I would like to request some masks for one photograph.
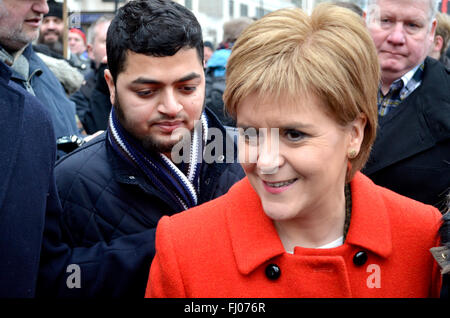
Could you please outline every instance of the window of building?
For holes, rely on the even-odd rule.
[[[301,8],[302,8],[302,0],[291,0],[291,1],[296,7]]]
[[[229,0],[229,15],[232,19],[234,16],[234,0]]]
[[[223,18],[224,13],[223,10],[223,4],[222,0],[199,0],[199,12],[203,13],[210,17],[221,18]]]
[[[260,7],[256,7],[256,16],[258,19],[263,17],[265,15],[269,13],[270,13],[270,11]]]
[[[193,9],[192,4],[192,0],[185,0],[185,7],[190,10],[191,10]]]
[[[248,6],[244,4],[240,4],[240,16],[243,17],[248,17]]]

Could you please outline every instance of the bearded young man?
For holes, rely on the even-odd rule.
[[[165,215],[172,215],[211,200],[227,192],[230,187],[245,175],[236,157],[235,144],[217,119],[204,108],[205,80],[203,68],[203,42],[201,28],[194,15],[187,9],[173,1],[153,0],[149,1],[131,1],[121,8],[109,27],[107,37],[107,56],[109,69],[104,72],[113,106],[106,132],[58,162],[55,169],[56,180],[63,211],[59,219],[63,241],[72,248],[92,248],[98,243],[110,245],[116,240],[126,236],[146,232],[145,245],[154,245],[155,228],[160,218]],[[115,267],[105,268],[102,273],[116,278],[120,274],[123,278],[109,281],[88,294],[96,296],[117,296],[144,295],[146,281],[151,260],[154,254],[154,246],[145,250],[146,256],[146,272],[133,267],[136,262],[135,250],[129,255],[125,272],[115,271]],[[203,152],[211,143],[210,136],[213,131],[222,131],[224,150],[227,144],[232,146],[233,158],[217,151],[210,160],[205,160]],[[172,149],[181,139],[192,141],[182,150],[190,153],[190,161],[172,160]],[[82,293],[92,287],[82,283],[83,288],[73,291]],[[134,242],[136,250],[144,243],[140,240]],[[127,247],[134,247],[132,242]]]

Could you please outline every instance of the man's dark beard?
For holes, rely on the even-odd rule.
[[[167,144],[161,143],[156,140],[151,136],[147,136],[143,137],[142,136],[138,136],[132,132],[132,126],[128,123],[124,113],[120,105],[118,98],[117,89],[115,94],[114,104],[113,106],[118,119],[120,123],[127,133],[131,135],[134,139],[138,141],[144,149],[150,152],[165,153],[171,153],[172,149],[177,142],[175,142],[172,144]]]
[[[44,41],[44,36],[41,32],[39,35],[38,43],[44,45],[45,45],[52,51],[62,56],[63,56],[63,54],[64,48],[62,43],[63,41],[63,39],[61,35],[59,36],[58,41],[50,43],[47,42],[46,44]]]

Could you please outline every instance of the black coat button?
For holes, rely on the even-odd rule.
[[[361,266],[365,264],[368,258],[367,253],[364,251],[360,251],[356,253],[353,258],[353,263],[357,266]]]
[[[281,274],[281,271],[279,267],[275,264],[270,264],[266,267],[265,272],[266,276],[271,280],[275,280],[279,278]]]

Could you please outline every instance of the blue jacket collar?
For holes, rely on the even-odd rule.
[[[11,70],[7,65],[0,61],[0,79],[4,80],[6,83],[9,82],[10,78],[11,78],[12,72]]]

